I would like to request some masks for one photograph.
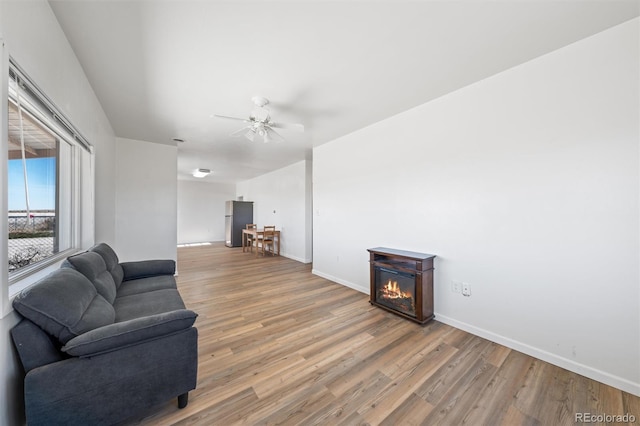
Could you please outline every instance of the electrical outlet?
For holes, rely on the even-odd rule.
[[[451,283],[451,291],[454,293],[461,293],[462,291],[462,283],[458,281],[452,280]]]
[[[467,283],[462,283],[462,294],[467,297],[471,296],[471,294],[470,285]]]

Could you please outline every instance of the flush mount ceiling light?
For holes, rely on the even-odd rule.
[[[193,176],[197,178],[203,178],[211,173],[211,170],[209,169],[199,168],[192,173]]]

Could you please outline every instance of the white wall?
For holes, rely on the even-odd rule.
[[[179,180],[177,184],[177,198],[178,202],[177,217],[177,240],[178,244],[199,242],[220,241],[225,241],[225,204],[226,200],[234,200],[236,196],[236,184],[209,183],[205,181]]]
[[[116,138],[68,43],[46,1],[26,2],[0,2],[0,32],[7,41],[9,53],[67,115],[95,147],[96,187],[95,191],[96,213],[96,241],[103,241],[113,245],[122,261],[150,258],[165,258],[176,259],[177,185],[176,147]],[[11,313],[0,321],[2,381],[0,396],[5,403],[0,409],[0,424],[23,424],[22,389],[22,372],[10,339],[9,330],[18,320],[17,315]]]
[[[275,225],[277,229],[281,230],[281,255],[306,263],[311,263],[311,254],[310,247],[311,235],[308,231],[311,214],[308,207],[311,196],[308,180],[309,175],[308,171],[311,166],[309,161],[302,161],[270,173],[237,184],[237,196],[243,196],[244,201],[254,201],[254,221],[259,228],[265,225]]]
[[[95,148],[96,162],[96,200],[96,240],[113,243],[115,236],[114,208],[115,204],[115,138],[113,130],[78,61],[46,0],[31,0],[29,1],[1,1],[0,32],[7,42],[9,53],[56,105],[73,123]]]
[[[313,160],[306,160],[305,163],[305,236],[305,262],[310,263],[313,258]]]
[[[116,242],[114,248],[121,261],[152,259],[177,259],[177,150],[175,146],[171,146],[136,140],[116,138],[117,175],[116,184],[117,188],[116,199]]]
[[[367,248],[381,246],[436,254],[435,289],[435,318],[640,396],[639,179],[639,19],[616,27],[314,149],[314,273],[368,293],[369,272]],[[450,291],[452,279],[469,283],[473,294],[468,298]]]
[[[0,2],[0,38],[4,39],[9,53],[94,146],[96,154],[95,202],[96,206],[95,231],[97,240],[113,243],[115,238],[115,135],[78,61],[47,2],[43,0]],[[17,425],[24,422],[22,402],[22,372],[10,339],[9,330],[17,321],[17,315],[12,312],[0,321],[0,401],[0,424]]]

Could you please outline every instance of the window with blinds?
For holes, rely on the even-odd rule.
[[[93,159],[91,146],[67,119],[14,61],[10,60],[8,86],[7,189],[8,237],[7,256],[9,283],[14,284],[33,273],[60,260],[93,240]]]

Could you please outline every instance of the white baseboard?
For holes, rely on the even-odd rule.
[[[349,282],[327,274],[325,274],[315,269],[312,269],[312,274],[313,274],[326,279],[337,283],[368,295],[370,293],[370,289],[367,287],[365,288],[356,284]]]
[[[527,344],[457,320],[435,312],[435,319],[438,321],[515,350],[549,363],[597,381],[611,386],[634,395],[640,396],[640,383],[636,383],[624,378],[610,374],[594,368],[529,345]],[[370,289],[358,285],[321,272],[312,268],[313,274],[353,289],[366,294],[370,294]]]
[[[307,264],[311,263],[313,261],[310,259],[306,259],[299,257],[290,255],[286,253],[280,253],[281,256],[297,261],[302,263]]]
[[[449,325],[523,353],[557,366],[584,376],[597,381],[635,395],[640,397],[640,383],[635,383],[631,381],[576,362],[546,351],[469,324],[454,319],[435,312],[435,320]]]

